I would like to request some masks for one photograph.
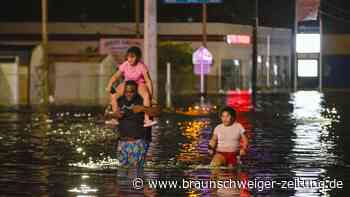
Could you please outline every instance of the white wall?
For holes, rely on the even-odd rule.
[[[111,71],[104,70],[103,66],[97,63],[85,63],[67,62],[61,63],[59,62],[54,64],[56,71],[56,81],[55,94],[54,92],[56,103],[59,104],[80,104],[84,105],[89,104],[106,104],[108,100],[108,95],[104,90],[111,75]]]
[[[15,105],[19,104],[19,78],[18,67],[18,63],[0,63],[0,91],[1,89],[0,98],[0,105]]]

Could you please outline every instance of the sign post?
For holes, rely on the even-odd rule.
[[[204,47],[199,47],[193,54],[193,58],[192,58],[194,66],[194,72],[195,74],[200,75],[200,93],[202,98],[204,94],[204,75],[209,73],[210,69],[211,64],[212,66],[213,61],[213,57],[209,50],[208,49]]]

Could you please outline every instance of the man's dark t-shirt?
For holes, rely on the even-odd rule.
[[[120,110],[124,112],[124,116],[120,119],[119,120],[119,130],[121,138],[126,137],[137,139],[143,138],[144,140],[146,133],[146,128],[144,128],[144,113],[133,113],[132,109],[134,105],[143,105],[143,100],[141,96],[137,94],[136,94],[132,100],[128,101],[125,96],[119,97],[118,100],[118,105],[120,109]]]

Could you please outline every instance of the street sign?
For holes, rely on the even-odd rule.
[[[211,65],[213,62],[213,57],[209,50],[208,49],[204,47],[200,47],[194,52],[192,58],[193,64],[197,65],[195,64],[202,65],[200,64],[207,65]]]
[[[202,71],[204,75],[205,74],[208,74],[210,72],[210,68],[211,66],[207,64],[202,64],[204,65],[199,64],[195,64],[194,67],[194,74],[199,75],[201,75]]]
[[[221,3],[224,1],[222,0],[164,0],[164,3],[173,4],[192,4],[207,3]]]

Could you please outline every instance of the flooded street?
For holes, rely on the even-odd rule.
[[[238,113],[238,120],[246,129],[250,142],[248,155],[241,159],[243,163],[237,172],[231,172],[223,169],[219,172],[213,172],[208,166],[211,159],[206,151],[212,130],[218,123],[216,114],[206,117],[185,116],[173,113],[164,113],[160,118],[160,124],[154,127],[152,141],[148,154],[144,172],[132,172],[119,168],[116,154],[117,134],[110,128],[100,122],[103,109],[89,107],[56,107],[46,114],[34,113],[24,110],[20,112],[2,111],[0,117],[0,196],[140,196],[145,194],[161,196],[290,196],[348,196],[350,179],[350,155],[347,151],[350,147],[350,136],[348,132],[350,125],[345,119],[350,116],[350,93],[328,93],[322,94],[315,91],[302,91],[292,94],[259,94],[256,111]],[[299,187],[284,188],[280,185],[270,189],[252,188],[249,192],[226,189],[193,188],[187,189],[161,189],[149,191],[132,189],[130,179],[142,176],[148,179],[167,180],[210,180],[213,176],[229,178],[236,177],[252,180],[276,180],[281,182],[295,180],[321,180],[330,182],[336,180],[342,182],[342,188],[334,189],[305,188]],[[214,105],[223,106],[229,98],[217,96],[211,98]],[[193,103],[186,98],[178,98],[175,104],[186,106]]]

